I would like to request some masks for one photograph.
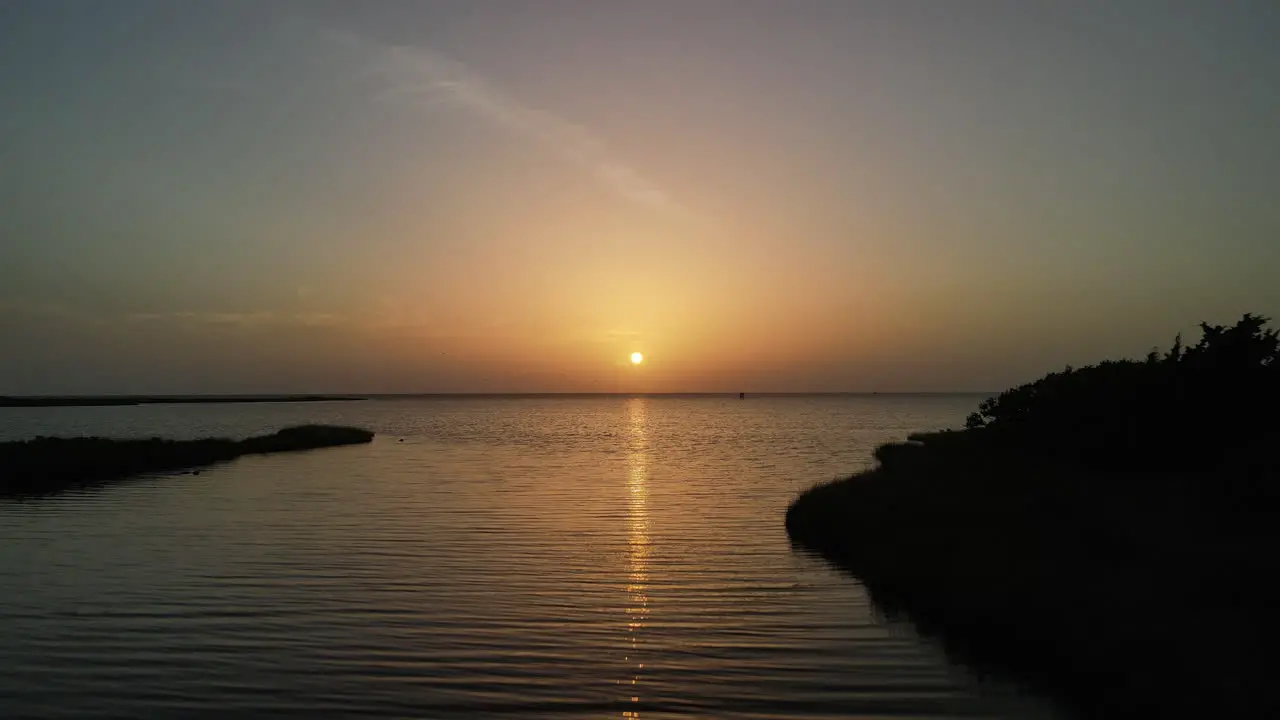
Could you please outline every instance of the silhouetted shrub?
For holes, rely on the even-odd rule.
[[[1066,699],[1086,717],[1280,717],[1280,703],[1268,662],[1280,638],[1274,607],[1280,607],[1280,526],[1273,521],[1280,506],[1280,361],[1280,340],[1262,316],[1246,314],[1232,327],[1202,324],[1200,341],[1187,348],[1179,335],[1167,353],[1061,370],[983,401],[961,431],[918,434],[876,450],[877,468],[805,491],[787,508],[786,525],[790,538],[850,570],[883,602],[887,598],[960,657],[1009,671]],[[1228,618],[1239,631],[1221,632],[1219,618]]]
[[[1216,466],[1231,454],[1256,449],[1259,441],[1280,428],[1280,416],[1274,411],[1280,398],[1280,339],[1276,330],[1266,330],[1267,318],[1247,313],[1233,326],[1201,324],[1202,338],[1192,347],[1184,348],[1180,335],[1166,355],[1149,354],[1144,361],[1120,360],[1055,372],[986,400],[968,419],[965,427],[998,435],[1003,444],[1028,454],[1086,467],[1196,470]]]

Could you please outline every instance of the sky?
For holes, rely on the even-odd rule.
[[[1280,316],[1280,3],[1129,0],[1125,2],[569,0],[96,2],[0,1],[0,394],[196,393],[993,391],[1068,365],[1141,355],[1205,321],[1229,324],[1245,311]]]

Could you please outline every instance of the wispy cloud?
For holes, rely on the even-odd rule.
[[[356,327],[370,324],[369,318],[348,314],[313,311],[284,312],[269,310],[241,312],[183,310],[163,312],[141,311],[118,313],[86,307],[74,307],[22,298],[0,299],[0,317],[7,316],[39,319],[45,321],[61,321],[113,325],[121,322],[139,324],[147,323],[160,325],[215,326],[246,329],[255,329],[297,327],[309,328]]]
[[[587,171],[621,197],[661,212],[690,219],[694,214],[673,199],[664,189],[615,154],[589,130],[546,110],[536,108],[517,100],[460,62],[423,46],[382,45],[350,36],[341,36],[344,44],[357,47],[369,57],[368,71],[380,82],[379,98],[399,98],[460,109],[497,126],[524,137],[553,152],[562,159]]]
[[[181,322],[185,323],[246,328],[260,328],[290,326],[301,327],[330,327],[348,323],[348,318],[342,315],[327,313],[280,313],[265,311],[238,313],[228,312],[202,312],[180,311],[163,313],[142,312],[129,314],[126,319],[132,322],[146,323],[163,322]]]

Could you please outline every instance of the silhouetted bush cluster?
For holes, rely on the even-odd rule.
[[[1240,462],[1245,454],[1249,463],[1268,460],[1261,451],[1280,431],[1280,413],[1275,412],[1280,400],[1280,339],[1276,330],[1266,330],[1267,318],[1247,313],[1233,326],[1201,324],[1202,336],[1194,346],[1184,348],[1180,336],[1163,356],[1154,350],[1144,361],[1113,361],[1051,373],[1036,381],[1009,390],[987,400],[968,419],[966,427],[998,436],[992,439],[1019,452],[1087,468],[1151,470],[1203,470]]]
[[[1203,324],[1199,342],[1186,348],[1178,338],[1166,353],[1057,372],[984,401],[963,430],[921,434],[877,449],[874,470],[809,489],[787,509],[786,526],[791,538],[855,573],[881,602],[906,611],[925,632],[938,634],[962,658],[999,667],[1062,696],[1089,717],[1172,716],[1280,717],[1269,659],[1280,640],[1280,584],[1280,526],[1273,521],[1280,506],[1280,360],[1280,338],[1263,317],[1246,314],[1232,327]],[[1223,631],[1221,617],[1240,630]]]

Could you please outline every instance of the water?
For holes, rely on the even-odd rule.
[[[44,434],[246,436],[305,421],[361,425],[379,433],[372,445],[246,458],[192,475],[155,476],[35,501],[0,504],[0,717],[284,716],[415,717],[1043,717],[1046,709],[993,682],[977,683],[904,625],[884,623],[857,582],[790,546],[782,522],[786,505],[803,487],[866,467],[873,446],[917,430],[958,425],[978,401],[973,397],[869,396],[864,397],[387,399],[348,403],[0,409],[0,440]]]

